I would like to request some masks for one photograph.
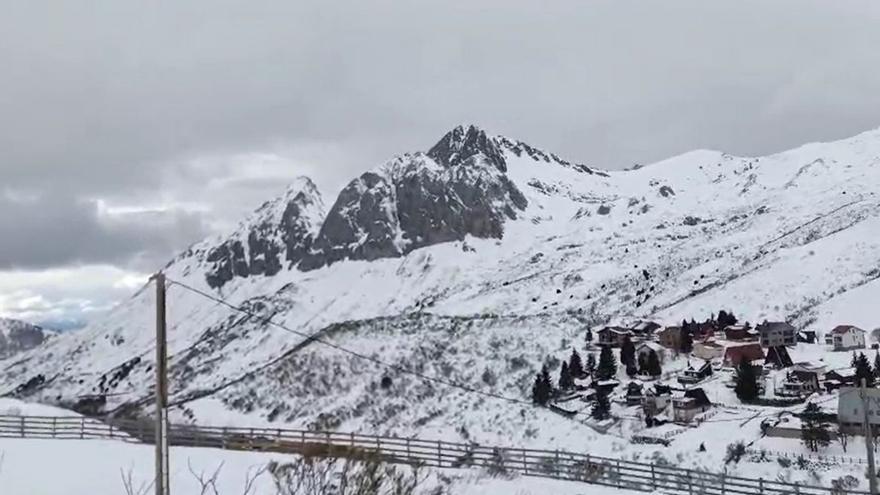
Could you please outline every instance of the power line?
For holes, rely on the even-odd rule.
[[[290,328],[273,320],[269,317],[261,316],[187,284],[168,278],[166,282],[170,285],[175,285],[228,308],[241,313],[287,332],[305,338],[303,342],[310,341],[326,346],[358,358],[403,374],[410,375],[431,382],[462,390],[466,392],[533,408],[548,409],[528,401],[478,389],[470,386],[431,376],[391,364],[318,337],[316,333],[310,334]],[[700,423],[713,423],[741,421],[745,418],[727,418],[723,419],[709,419]],[[643,421],[643,418],[631,416],[622,416],[617,419]],[[775,416],[786,411],[778,411],[770,414],[756,416],[751,419]],[[574,416],[589,416],[589,413],[580,411],[572,414]],[[836,399],[832,397],[815,404],[820,404]]]
[[[538,407],[533,403],[528,401],[478,389],[470,386],[431,376],[415,371],[409,370],[398,365],[391,364],[323,339],[314,334],[310,334],[292,329],[274,321],[269,317],[260,316],[246,309],[242,308],[187,284],[171,279],[167,279],[168,284],[175,285],[241,313],[287,332],[303,337],[307,341],[318,343],[355,357],[389,369],[425,380],[479,395],[529,407]]]

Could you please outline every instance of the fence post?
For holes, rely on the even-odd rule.
[[[57,418],[55,417],[53,417],[52,422],[52,437],[55,438],[57,437]]]
[[[759,493],[762,495],[763,495],[764,491],[763,482],[764,481],[763,478],[760,478],[759,481]]]
[[[522,452],[523,466],[524,470],[524,474],[528,475],[528,466],[526,450],[523,447]]]
[[[621,467],[619,459],[616,460],[617,480],[617,487],[619,488],[621,487],[622,475]]]
[[[438,440],[438,451],[437,449],[438,455],[438,467],[442,467],[442,449],[441,442],[442,441]]]
[[[686,471],[687,476],[688,494],[691,495],[693,494],[692,482],[690,470]]]
[[[411,446],[411,438],[407,438],[406,445],[407,456],[407,460],[411,462],[412,461]]]
[[[85,422],[85,418],[80,418],[80,424],[81,428],[80,433],[80,439],[84,439]]]
[[[656,479],[655,466],[652,462],[651,467],[651,483],[652,491],[656,491],[657,490]]]
[[[557,477],[559,476],[560,466],[560,459],[559,450],[557,449],[556,448],[555,455],[554,470]]]
[[[725,495],[726,493],[726,472],[721,474],[721,495]]]
[[[25,430],[25,418],[23,415],[20,420],[21,426],[21,437],[24,438],[25,438],[26,435]]]

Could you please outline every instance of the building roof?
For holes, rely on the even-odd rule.
[[[832,370],[827,373],[832,373],[843,378],[851,377],[855,377],[856,372],[855,368],[850,367],[842,368]]]
[[[864,333],[865,331],[855,326],[851,325],[838,325],[831,330],[831,334],[844,334],[854,330],[859,332]]]
[[[641,349],[646,347],[657,353],[663,353],[667,350],[663,346],[656,342],[640,342],[636,347],[637,353]]]
[[[786,322],[782,321],[770,322],[766,321],[757,326],[759,331],[794,331],[795,329],[792,325]]]
[[[743,343],[736,345],[731,345],[726,348],[724,358],[727,361],[737,364],[744,360],[748,360],[750,362],[764,359],[764,353],[763,349],[759,343],[752,342],[748,343]]]

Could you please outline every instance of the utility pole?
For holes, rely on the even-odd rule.
[[[169,479],[168,420],[167,401],[168,403],[167,374],[166,307],[166,281],[165,276],[161,271],[152,277],[156,285],[156,411],[155,442],[156,452],[155,491],[156,495],[170,495]]]
[[[876,474],[874,454],[874,445],[872,431],[869,416],[869,404],[866,383],[866,379],[862,377],[860,387],[860,395],[862,402],[864,421],[865,439],[867,454],[868,466],[868,475],[870,491],[871,495],[878,495],[877,479]]]

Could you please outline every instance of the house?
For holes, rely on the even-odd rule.
[[[629,326],[629,328],[633,334],[640,337],[649,338],[653,335],[656,330],[657,330],[663,327],[659,324],[653,321],[645,320],[640,320]]]
[[[664,362],[666,354],[666,348],[655,342],[641,342],[636,345],[636,362],[641,363],[648,358],[651,353],[655,353],[661,365]]]
[[[711,408],[711,403],[705,393],[700,387],[695,389],[687,390],[682,397],[676,397],[672,399],[673,413],[673,419],[676,423],[685,424],[692,422],[695,417]]]
[[[711,360],[721,358],[724,354],[724,346],[717,342],[709,340],[710,341],[698,342],[694,342],[692,355],[701,359],[711,361]]]
[[[765,361],[765,364],[778,368],[787,368],[793,366],[793,362],[785,346],[773,346],[768,348]]]
[[[834,351],[846,351],[865,348],[865,331],[852,325],[838,325],[832,329],[830,333],[825,335],[825,343],[832,346]]]
[[[826,390],[830,392],[844,387],[856,386],[856,379],[855,368],[849,367],[832,370],[827,372],[824,377],[824,383]]]
[[[642,383],[634,380],[627,385],[627,389],[625,395],[625,401],[628,406],[640,405],[642,402],[644,396]]]
[[[621,383],[616,380],[603,380],[601,381],[594,382],[593,387],[596,389],[597,393],[601,393],[607,395],[613,392],[616,387]]]
[[[813,344],[817,342],[817,335],[815,331],[809,330],[803,330],[797,333],[797,341],[800,343],[804,343]]]
[[[712,367],[710,361],[704,361],[699,366],[695,367],[689,363],[688,368],[682,371],[677,378],[678,382],[684,385],[692,385],[700,382],[712,375]]]
[[[669,326],[655,331],[655,338],[659,344],[666,348],[677,352],[681,348],[682,332],[682,328],[679,326]]]
[[[806,397],[820,390],[818,374],[812,371],[798,370],[792,370],[787,373],[781,387],[776,390],[776,395],[782,397]]]
[[[724,330],[725,339],[731,341],[736,341],[757,340],[757,332],[753,330],[750,326],[744,325],[728,325]]]
[[[865,390],[866,397],[863,401],[861,389],[857,387],[843,387],[839,393],[837,416],[839,431],[851,434],[864,435],[864,422],[866,417],[873,431],[877,431],[880,424],[880,412],[877,405],[880,404],[880,390],[872,387]],[[868,414],[866,415],[864,409],[864,404],[868,404]]]
[[[671,403],[672,395],[670,387],[658,384],[655,384],[653,388],[649,389],[643,393],[642,404],[643,410],[646,417],[654,417],[663,414],[667,409]]]
[[[764,351],[760,344],[756,342],[732,344],[726,347],[724,352],[723,361],[725,366],[735,366],[744,361],[751,362],[764,359]]]
[[[602,346],[619,347],[623,344],[626,339],[631,339],[633,335],[629,329],[618,326],[606,326],[597,331],[598,339],[598,345]]]
[[[796,329],[791,325],[786,322],[768,322],[766,321],[756,327],[759,334],[760,344],[765,347],[782,346],[794,346],[797,344],[796,337]]]

